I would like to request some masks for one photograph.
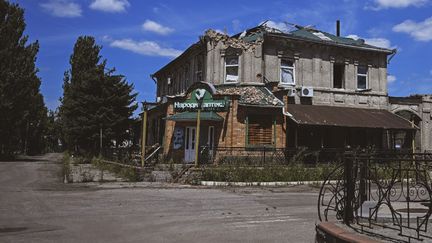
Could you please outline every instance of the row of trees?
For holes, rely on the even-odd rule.
[[[24,12],[17,4],[11,4],[4,0],[0,0],[0,157],[10,156],[17,151],[21,151],[25,153],[35,153],[41,150],[44,145],[43,139],[47,121],[47,110],[44,104],[43,97],[39,90],[41,82],[37,74],[37,69],[35,65],[36,58],[39,48],[38,42],[28,43],[28,36],[23,34],[25,29]]]
[[[128,139],[131,122],[130,118],[132,114],[137,107],[135,101],[137,94],[133,92],[133,85],[128,84],[123,75],[114,75],[115,69],[108,69],[106,66],[107,61],[102,59],[100,55],[101,46],[97,45],[94,38],[89,36],[81,36],[76,42],[70,60],[71,69],[65,72],[63,85],[64,93],[59,113],[61,122],[64,141],[68,150],[84,154],[94,154],[99,152],[101,134],[104,147],[112,146],[114,140],[116,145],[120,144],[124,140]]]
[[[28,43],[28,36],[23,34],[25,29],[24,12],[17,4],[12,4],[4,0],[0,0],[0,157],[11,156],[18,152],[30,154],[40,153],[48,149],[54,149],[60,141],[63,146],[71,151],[92,155],[99,152],[101,133],[104,146],[112,146],[115,140],[117,145],[129,138],[129,130],[132,122],[130,118],[137,106],[135,101],[137,94],[133,92],[133,85],[128,84],[124,76],[115,74],[115,68],[110,69],[106,67],[107,61],[100,56],[101,46],[97,45],[94,38],[89,36],[79,37],[75,44],[70,60],[70,69],[64,73],[63,88],[60,110],[47,112],[40,90],[41,81],[37,74],[38,70],[35,65],[36,58],[39,48],[38,42]]]

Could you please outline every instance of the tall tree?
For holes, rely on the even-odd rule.
[[[41,95],[39,89],[41,82],[37,74],[37,69],[35,65],[36,57],[39,47],[38,42],[27,44],[28,36],[23,35],[25,29],[24,10],[16,4],[12,4],[4,0],[0,0],[0,115],[0,157],[12,154],[20,149],[27,152],[30,145],[37,145],[32,143],[42,138],[43,121],[46,117],[46,109]]]
[[[70,60],[71,69],[65,72],[63,88],[64,92],[60,109],[60,118],[62,122],[62,129],[65,141],[69,150],[87,154],[95,154],[99,152],[100,138],[100,133],[102,130],[104,146],[110,146],[112,140],[120,141],[125,138],[127,129],[130,124],[130,116],[137,107],[133,104],[137,94],[133,94],[133,85],[129,85],[122,75],[114,75],[115,69],[108,70],[106,67],[106,60],[101,60],[100,52],[101,46],[97,45],[94,38],[89,36],[81,36],[76,42]]]

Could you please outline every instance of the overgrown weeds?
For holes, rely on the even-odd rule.
[[[318,165],[314,167],[308,167],[302,164],[294,164],[290,165],[280,165],[256,167],[246,166],[224,166],[206,167],[203,171],[202,180],[215,181],[240,182],[256,182],[285,181],[317,181],[324,180],[329,173],[335,168],[335,164],[328,164]]]
[[[72,181],[71,174],[71,157],[69,153],[65,152],[63,155],[62,161],[62,165],[61,176],[63,179],[65,183],[71,182]]]
[[[129,167],[125,167],[118,165],[107,163],[104,162],[102,158],[94,158],[90,161],[95,167],[99,168],[102,172],[106,170],[116,175],[117,176],[127,180],[128,181],[133,182],[142,181],[142,179],[140,173],[137,169]]]

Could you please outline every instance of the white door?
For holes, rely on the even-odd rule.
[[[188,127],[186,128],[185,151],[185,162],[189,163],[195,161],[195,157],[196,141],[196,127]]]

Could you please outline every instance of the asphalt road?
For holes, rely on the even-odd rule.
[[[63,184],[59,175],[61,167],[59,163],[61,154],[49,154],[41,157],[34,157],[12,162],[0,162],[0,242],[314,242],[315,226],[317,219],[317,192],[300,187],[264,189],[258,188],[236,188],[214,189],[195,187],[178,187],[171,185],[163,185],[140,183],[134,189],[115,184],[100,186],[92,184]]]

